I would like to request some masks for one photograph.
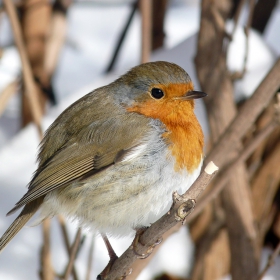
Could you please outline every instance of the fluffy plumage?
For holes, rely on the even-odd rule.
[[[146,226],[158,219],[170,207],[172,191],[185,191],[199,174],[202,161],[203,134],[194,113],[194,98],[202,98],[205,94],[193,91],[193,86],[187,73],[177,65],[165,62],[152,62],[134,68],[111,84],[95,90],[74,103],[59,116],[46,132],[40,147],[38,158],[38,167],[26,193],[9,213],[10,214],[24,206],[23,210],[0,240],[0,251],[40,207],[42,211],[42,219],[60,213],[80,221],[81,225],[88,226],[102,233],[118,236],[131,233],[136,228]],[[160,88],[165,95],[159,99],[155,98],[150,94],[153,88]]]

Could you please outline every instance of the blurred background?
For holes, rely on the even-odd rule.
[[[280,53],[280,2],[275,0],[226,0],[222,1],[214,0],[94,0],[82,1],[60,0],[53,1],[41,0],[1,0],[0,5],[0,235],[4,232],[14,218],[4,216],[26,191],[26,187],[36,167],[37,148],[43,132],[66,107],[87,93],[98,87],[109,83],[134,66],[144,62],[162,60],[176,63],[186,70],[194,82],[195,88],[208,92],[208,100],[197,102],[196,112],[206,137],[205,154],[208,154],[240,111],[278,60]],[[280,140],[279,126],[274,125],[274,112],[276,91],[267,100],[268,104],[240,140],[238,154],[243,155],[245,149],[267,127],[271,128],[250,154],[240,163],[232,176],[239,179],[235,181],[230,179],[214,196],[215,184],[211,185],[204,197],[211,197],[198,213],[184,226],[167,233],[166,240],[149,259],[136,263],[132,275],[127,279],[247,279],[280,279],[280,257],[264,271],[270,254],[279,255],[280,223]],[[0,256],[0,279],[63,279],[68,262],[70,248],[76,234],[77,226],[59,217],[41,226],[23,229]],[[89,231],[83,231],[79,249],[70,279],[95,279],[108,262],[107,250],[99,237]],[[119,255],[130,245],[132,237],[112,240],[114,247]]]

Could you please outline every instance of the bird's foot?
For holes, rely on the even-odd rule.
[[[134,239],[132,243],[132,249],[134,253],[138,258],[143,259],[144,259],[150,256],[154,248],[162,242],[162,237],[158,239],[155,243],[149,246],[146,252],[147,253],[142,254],[137,251],[137,247],[139,243],[144,246],[146,245],[144,244],[142,244],[140,240],[141,237],[144,232],[145,232],[146,228],[141,228],[136,230],[136,234]]]

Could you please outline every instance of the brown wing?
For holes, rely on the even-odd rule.
[[[149,127],[149,120],[143,116],[132,113],[127,116],[122,109],[110,108],[105,112],[96,110],[93,119],[88,117],[93,115],[87,111],[93,109],[89,106],[85,106],[74,115],[78,115],[81,121],[80,130],[75,130],[76,126],[73,126],[73,115],[68,112],[76,109],[72,105],[57,119],[47,132],[42,144],[39,156],[39,166],[31,182],[30,182],[28,191],[8,214],[11,214],[24,205],[54,190],[63,186],[67,186],[70,182],[77,181],[81,178],[88,174],[93,175],[116,163],[125,150],[129,153],[136,145],[141,144],[141,140],[148,131]]]

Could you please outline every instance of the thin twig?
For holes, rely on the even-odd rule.
[[[64,218],[60,215],[57,216],[62,232],[62,234],[65,246],[67,250],[68,255],[70,258],[71,252],[71,247],[68,234],[67,231],[65,222]],[[77,280],[78,280],[77,269],[76,271],[75,265],[73,265],[72,274],[74,279]]]
[[[80,242],[81,238],[81,230],[80,227],[76,234],[75,240],[72,246],[71,251],[71,252],[68,264],[66,270],[64,278],[64,280],[67,280],[69,277],[73,268],[75,259],[76,257]]]
[[[239,79],[243,78],[244,74],[246,73],[248,60],[249,48],[249,35],[252,22],[253,15],[255,4],[255,0],[249,0],[250,4],[249,13],[246,25],[244,28],[245,39],[245,52],[243,61],[243,65],[242,70],[238,72],[233,74],[233,79]]]
[[[142,44],[141,48],[142,52],[141,53],[141,63],[145,63],[149,61],[150,57],[151,47],[151,38],[152,22],[151,18],[152,14],[152,1],[148,0],[140,0],[140,7],[142,19]]]
[[[258,280],[260,280],[264,277],[266,273],[269,269],[269,268],[273,266],[276,258],[277,258],[280,253],[280,240],[279,242],[273,253],[269,256],[267,263],[265,267],[260,274],[258,278]]]
[[[211,6],[210,10],[213,20],[214,26],[216,29],[217,33],[224,34],[225,36],[226,37],[231,39],[230,34],[229,35],[226,29],[226,24],[225,20],[218,9],[216,8],[218,7],[214,6],[215,5]]]
[[[249,13],[246,26],[246,28],[249,32],[250,27],[251,28],[253,17],[255,6],[256,1],[254,0],[249,0]]]
[[[244,31],[246,40],[245,47],[245,53],[243,62],[243,66],[241,72],[241,78],[243,77],[246,72],[248,60],[249,50],[249,36],[250,30],[252,23],[255,6],[255,0],[250,0],[249,7],[249,13],[246,26],[245,25]]]
[[[89,280],[91,279],[91,273],[93,261],[93,257],[94,241],[94,235],[91,239],[91,242],[89,250],[88,259],[87,267],[86,278],[84,279]]]
[[[18,81],[16,80],[7,85],[1,93],[0,96],[0,116],[1,116],[6,107],[7,104],[10,98],[16,93],[18,85]]]
[[[242,9],[244,5],[247,0],[241,0],[238,4],[234,17],[234,25],[231,35],[232,39],[234,35],[237,28],[239,19],[241,14]]]
[[[30,105],[32,117],[34,122],[37,128],[41,139],[43,135],[41,125],[42,111],[41,111],[37,93],[35,83],[33,77],[32,70],[28,58],[25,46],[23,40],[22,32],[21,31],[19,21],[16,12],[15,6],[11,0],[4,0],[5,8],[9,17],[14,35],[14,39],[18,49],[21,60],[22,66],[23,75],[23,79],[26,89],[25,93],[28,98]]]
[[[132,2],[131,9],[131,11],[128,18],[126,23],[120,35],[113,53],[113,55],[108,66],[105,71],[105,73],[109,73],[113,68],[115,64],[115,62],[118,56],[120,50],[123,43],[128,30],[131,24],[133,18],[138,6],[138,0],[135,0],[133,4]]]
[[[46,46],[44,61],[44,69],[48,77],[52,77],[53,74],[57,65],[60,52],[65,40],[66,32],[67,28],[66,17],[65,13],[55,11],[52,16],[50,27],[50,30]]]
[[[44,242],[42,246],[41,257],[42,268],[41,273],[41,279],[44,280],[50,280],[54,279],[54,273],[51,262],[51,256],[50,251],[51,253],[50,246],[50,226],[51,222],[49,218],[48,218],[43,221],[42,226],[43,234],[43,238]]]

